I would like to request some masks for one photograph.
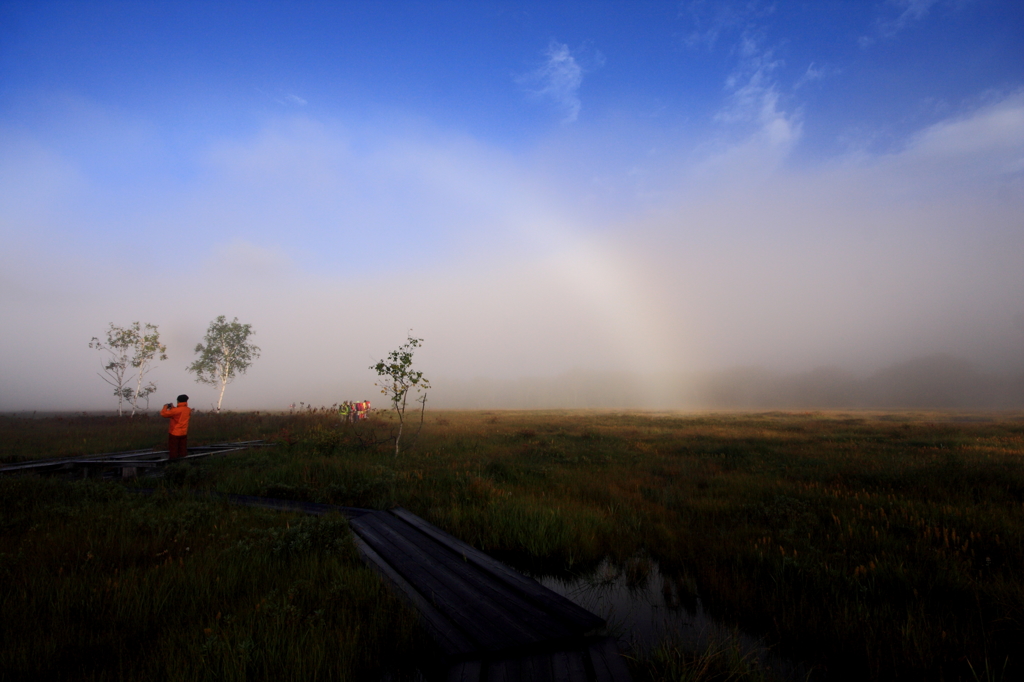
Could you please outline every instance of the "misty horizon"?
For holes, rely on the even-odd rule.
[[[578,409],[661,410],[887,410],[928,409],[951,410],[1024,410],[1024,367],[1003,373],[984,370],[964,359],[946,355],[913,358],[862,375],[833,366],[788,373],[752,366],[661,376],[574,370],[546,377],[521,377],[505,380],[481,377],[451,381],[430,377],[433,385],[428,392],[427,410]],[[282,411],[336,406],[344,401],[372,400],[376,409],[390,410],[391,406],[375,386],[347,391],[321,386],[271,399],[254,395],[245,388],[245,375],[229,384],[224,410],[259,410]],[[214,411],[218,389],[193,383],[170,390],[161,386],[144,411],[158,410],[161,403],[174,401],[178,393],[188,394],[193,408]],[[77,406],[61,401],[0,410],[7,413],[44,412],[109,412],[117,406],[112,394],[105,406],[102,400]]]

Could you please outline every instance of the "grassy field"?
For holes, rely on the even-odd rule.
[[[386,672],[381,663],[415,656],[410,616],[356,560],[342,520],[317,521],[193,500],[182,491],[200,489],[383,508],[399,504],[524,571],[539,575],[584,574],[605,559],[623,563],[648,558],[722,622],[765,637],[775,654],[812,666],[814,679],[1018,679],[1024,668],[1018,649],[1024,635],[1024,415],[888,414],[636,414],[585,412],[434,412],[414,448],[396,459],[373,438],[387,432],[386,418],[345,426],[329,413],[308,411],[298,415],[201,415],[194,423],[190,443],[265,437],[277,446],[169,468],[153,498],[129,495],[121,484],[69,483],[28,478],[0,480],[1,669],[39,675],[43,660],[70,661],[72,652],[99,651],[86,672],[95,679],[166,677],[176,679],[265,677],[358,679]],[[0,419],[6,460],[87,452],[79,437],[95,452],[159,444],[164,420],[82,418]],[[669,640],[633,654],[638,679],[764,679],[771,675],[727,641],[703,651],[685,651]],[[165,567],[181,575],[165,586]]]

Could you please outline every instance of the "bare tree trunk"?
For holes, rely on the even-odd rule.
[[[217,405],[217,413],[221,412],[221,406],[226,386],[230,378],[231,365],[230,354],[227,354],[226,360],[221,372],[221,389]]]
[[[404,415],[407,395],[407,391],[403,396],[403,399],[400,410],[399,406],[396,402],[395,408],[399,418],[399,426],[398,431],[395,437],[395,455],[396,460],[399,455],[400,440],[403,432],[404,424]]]
[[[134,417],[136,413],[138,397],[141,386],[143,374],[142,368],[140,366],[140,371],[138,376],[137,387],[133,395],[132,400],[132,410],[131,417]]]

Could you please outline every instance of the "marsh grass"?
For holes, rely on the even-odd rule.
[[[634,646],[627,658],[631,663],[634,673],[639,679],[678,682],[767,682],[777,679],[777,675],[763,664],[756,651],[745,650],[736,636],[730,637],[711,638],[701,649],[694,650],[670,637],[650,649]]]
[[[1024,634],[1024,478],[1024,420],[1020,415],[888,414],[857,413],[680,415],[597,412],[442,412],[431,415],[416,448],[396,459],[385,450],[366,446],[368,429],[387,430],[386,414],[366,423],[344,425],[326,411],[299,415],[262,415],[259,426],[278,446],[169,468],[161,485],[171,492],[183,488],[291,498],[370,508],[401,505],[522,570],[539,575],[580,575],[608,560],[626,565],[641,555],[657,561],[663,574],[692,585],[705,611],[725,625],[762,636],[775,654],[807,665],[821,679],[890,679],[894,677],[973,679],[973,671],[1005,669],[1006,680],[1023,673],[1018,645]],[[672,656],[697,656],[700,652],[673,652],[669,641],[664,652],[636,662],[636,675],[673,680]],[[758,679],[756,670],[743,673],[743,679]]]
[[[306,517],[234,507],[164,492],[153,496],[133,495],[118,486],[85,481],[72,483],[32,478],[0,478],[2,530],[0,537],[0,679],[293,680],[380,678],[384,661],[393,664],[414,648],[415,617],[386,590],[377,576],[359,562],[344,517]]]
[[[1016,569],[1024,558],[1024,421],[1010,416],[992,421],[965,421],[960,414],[791,414],[683,416],[598,413],[493,412],[436,414],[417,449],[392,463],[376,451],[350,448],[345,429],[326,424],[313,428],[310,445],[301,440],[281,450],[211,462],[207,485],[223,491],[290,494],[303,499],[379,508],[400,504],[490,553],[534,574],[580,573],[597,566],[606,557],[622,563],[642,554],[652,557],[666,573],[685,572],[696,584],[705,609],[723,621],[765,636],[780,655],[807,662],[825,677],[859,679],[928,674],[970,678],[970,669],[1010,656],[1010,669],[1020,670],[1013,652],[1024,631],[1024,591]],[[321,454],[326,432],[336,438],[331,454]]]

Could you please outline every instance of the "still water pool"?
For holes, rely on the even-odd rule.
[[[649,558],[634,558],[620,564],[606,559],[592,572],[570,578],[545,576],[535,578],[545,586],[606,619],[608,634],[618,637],[621,651],[649,650],[666,641],[685,651],[702,651],[713,645],[735,645],[745,658],[757,660],[759,664],[781,679],[811,679],[810,667],[774,655],[763,639],[724,624],[711,617],[704,609],[695,584],[687,578],[663,575],[657,563]]]

